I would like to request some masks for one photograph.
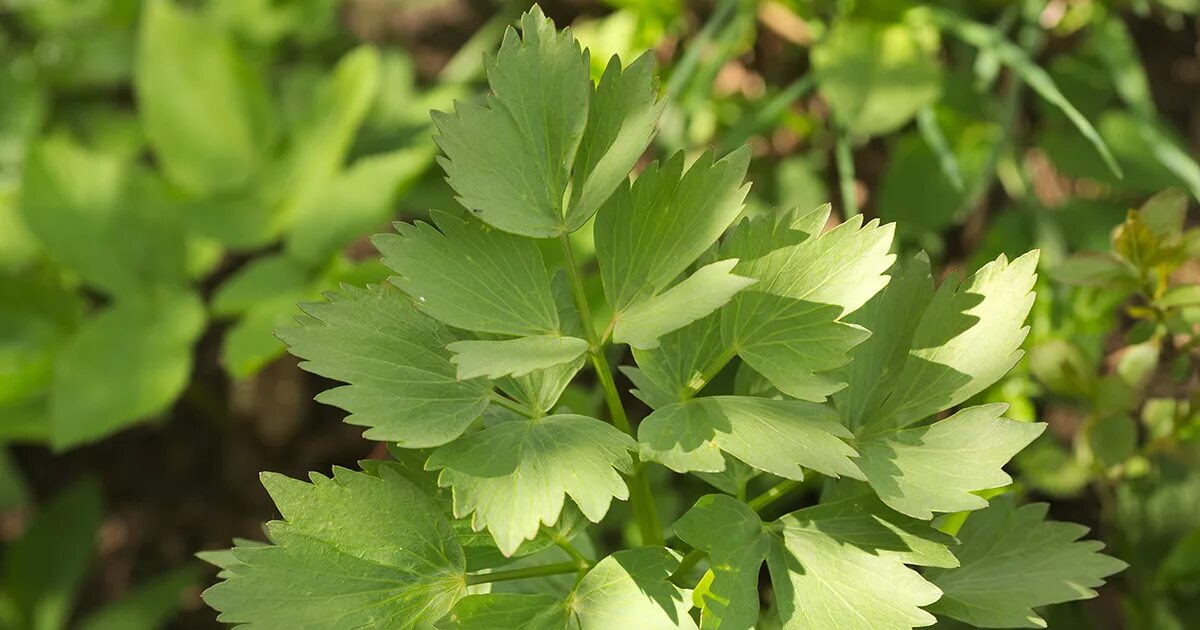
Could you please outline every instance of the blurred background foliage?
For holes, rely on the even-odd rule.
[[[310,400],[325,385],[299,369],[272,334],[307,301],[344,281],[360,285],[387,277],[365,238],[394,220],[457,207],[436,163],[427,111],[482,96],[482,60],[528,3],[491,0],[4,0],[0,2],[0,542],[0,629],[213,627],[197,592],[212,577],[192,564],[191,553],[255,534],[274,509],[254,481],[260,468],[296,475],[377,455],[337,413]],[[900,250],[926,250],[943,275],[971,269],[996,256],[1041,248],[1042,273],[1024,362],[983,398],[1009,403],[1011,418],[1048,421],[1052,428],[1015,462],[1018,490],[1050,502],[1059,518],[1088,523],[1130,567],[1094,600],[1048,613],[1051,626],[1164,629],[1200,627],[1200,339],[1200,240],[1194,208],[1200,196],[1200,3],[1195,0],[1062,0],[898,2],[883,0],[552,0],[543,8],[591,49],[595,76],[614,53],[627,62],[650,48],[670,100],[646,161],[673,151],[752,146],[750,215],[832,203],[842,218],[857,213],[897,223]],[[754,480],[733,468],[712,484],[734,493]],[[597,392],[582,387],[566,392],[575,410],[597,407]],[[670,506],[672,477],[657,478],[668,523],[684,506]]]

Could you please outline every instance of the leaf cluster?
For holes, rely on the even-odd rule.
[[[648,55],[626,65],[613,57],[597,82],[589,81],[590,53],[533,8],[486,62],[491,95],[434,115],[441,164],[461,204],[373,239],[392,275],[388,285],[343,288],[305,306],[297,325],[280,333],[307,370],[346,383],[321,395],[373,438],[396,444],[393,460],[299,480],[263,477],[283,519],[267,525],[268,544],[245,542],[217,558],[224,580],[204,595],[225,621],[254,627],[639,628],[751,628],[763,623],[790,628],[906,628],[933,625],[939,616],[981,627],[1045,626],[1035,608],[1087,597],[1124,563],[1104,555],[1079,526],[1046,520],[1045,506],[992,496],[1012,482],[1002,467],[1044,430],[1043,425],[1006,419],[1004,406],[971,403],[1018,362],[1033,297],[1037,253],[991,261],[969,277],[934,284],[927,258],[891,255],[893,228],[856,217],[833,227],[828,207],[749,219],[743,217],[749,152],[676,154],[631,173],[653,135],[662,108]],[[666,528],[646,477],[658,466],[708,479],[728,493],[702,495]],[[587,531],[591,523],[612,522],[615,500],[630,502],[635,548],[598,551]],[[819,503],[767,519],[766,508],[797,485],[824,478]],[[606,413],[562,395],[587,365],[604,398]],[[626,346],[634,364],[619,366],[651,413],[632,419],[612,365]],[[779,481],[766,495],[746,501],[746,482],[758,476]],[[595,275],[582,265],[575,251],[590,240],[595,249]],[[736,374],[729,392],[713,383],[723,371]]]

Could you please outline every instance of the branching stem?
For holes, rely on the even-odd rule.
[[[514,401],[503,395],[492,390],[489,394],[490,400],[495,403],[514,412],[529,418],[537,418],[543,415],[541,412],[521,403]]]
[[[579,572],[579,564],[573,560],[565,562],[543,565],[479,574],[467,574],[466,579],[467,585],[473,585],[556,575]]]
[[[563,232],[559,237],[564,256],[564,264],[570,283],[573,300],[581,318],[585,337],[589,344],[588,354],[602,389],[613,425],[634,438],[634,432],[616,386],[611,367],[605,354],[603,344],[596,333],[581,274],[568,233]],[[643,545],[663,545],[664,539],[654,500],[637,454],[633,453],[633,474],[628,477],[631,504],[639,527]]]

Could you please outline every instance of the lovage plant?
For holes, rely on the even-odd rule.
[[[661,108],[648,55],[626,66],[614,57],[596,85],[588,79],[589,53],[534,9],[487,63],[490,97],[435,116],[444,169],[466,213],[433,212],[432,223],[403,223],[374,241],[395,276],[390,286],[348,287],[314,305],[282,337],[312,372],[345,382],[320,398],[347,411],[368,438],[389,442],[394,458],[299,481],[271,474],[263,478],[283,517],[267,526],[268,544],[247,542],[208,557],[223,568],[223,580],[204,595],[225,621],[263,628],[907,628],[934,624],[937,615],[984,627],[1045,625],[1034,608],[1085,597],[1124,563],[1099,553],[1079,526],[1046,520],[1046,507],[987,491],[1011,482],[1001,468],[1044,427],[1005,419],[999,405],[957,407],[1003,375],[1019,359],[1037,255],[995,260],[966,280],[934,286],[926,258],[894,261],[891,227],[855,218],[826,231],[829,209],[742,220],[748,152],[670,157],[628,177],[650,142]],[[698,476],[726,492],[686,498],[694,505],[670,523],[655,504],[693,486],[654,467]],[[764,518],[779,499],[823,477],[819,502],[776,518]],[[594,413],[584,395],[559,399],[577,377],[602,393],[607,413]],[[594,245],[597,282],[577,249]],[[747,480],[774,486],[746,501]],[[605,527],[626,512],[635,531]],[[636,423],[633,395],[653,411]],[[649,473],[665,476],[675,489],[651,485]],[[617,382],[621,372],[635,385],[630,397]],[[635,364],[614,368],[629,346]],[[612,506],[628,498],[630,513]]]

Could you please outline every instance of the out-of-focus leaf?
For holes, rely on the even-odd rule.
[[[170,179],[189,192],[201,195],[234,188],[252,178],[263,164],[275,130],[266,84],[242,57],[231,35],[212,19],[177,7],[174,0],[154,0],[147,2],[141,25],[135,85],[141,116],[160,163]]]
[[[77,592],[91,563],[102,515],[101,494],[96,483],[85,481],[76,484],[60,494],[42,509],[22,536],[7,546],[3,559],[0,591],[16,608],[16,627],[38,630],[54,630],[67,627]]]
[[[186,566],[136,586],[132,592],[83,619],[80,623],[81,630],[155,630],[166,626],[168,621],[181,607],[184,591],[200,583],[201,574],[197,566]]]
[[[1048,73],[1040,66],[1020,47],[1007,40],[1003,33],[988,25],[974,22],[944,9],[935,9],[929,12],[936,23],[968,44],[991,52],[1018,75],[1025,83],[1043,98],[1060,109],[1102,157],[1110,170],[1119,177],[1122,171],[1102,137],[1091,124],[1060,91]]]
[[[55,448],[65,449],[96,440],[166,409],[184,389],[190,377],[192,365],[192,345],[204,328],[204,309],[198,298],[190,293],[170,292],[115,303],[84,323],[65,347],[56,364],[56,372],[50,399],[52,430],[51,441]]]
[[[935,101],[941,92],[942,70],[936,55],[940,43],[937,31],[927,25],[908,23],[885,24],[871,21],[846,19],[836,21],[829,32],[811,52],[820,92],[829,102],[836,116],[852,133],[860,135],[877,135],[893,131],[910,121],[919,110]]]
[[[156,176],[111,156],[89,151],[64,138],[51,138],[34,148],[26,167],[22,186],[21,207],[24,220],[52,258],[81,277],[86,283],[113,295],[137,295],[155,287],[181,285],[186,277],[184,234],[179,206]]]

